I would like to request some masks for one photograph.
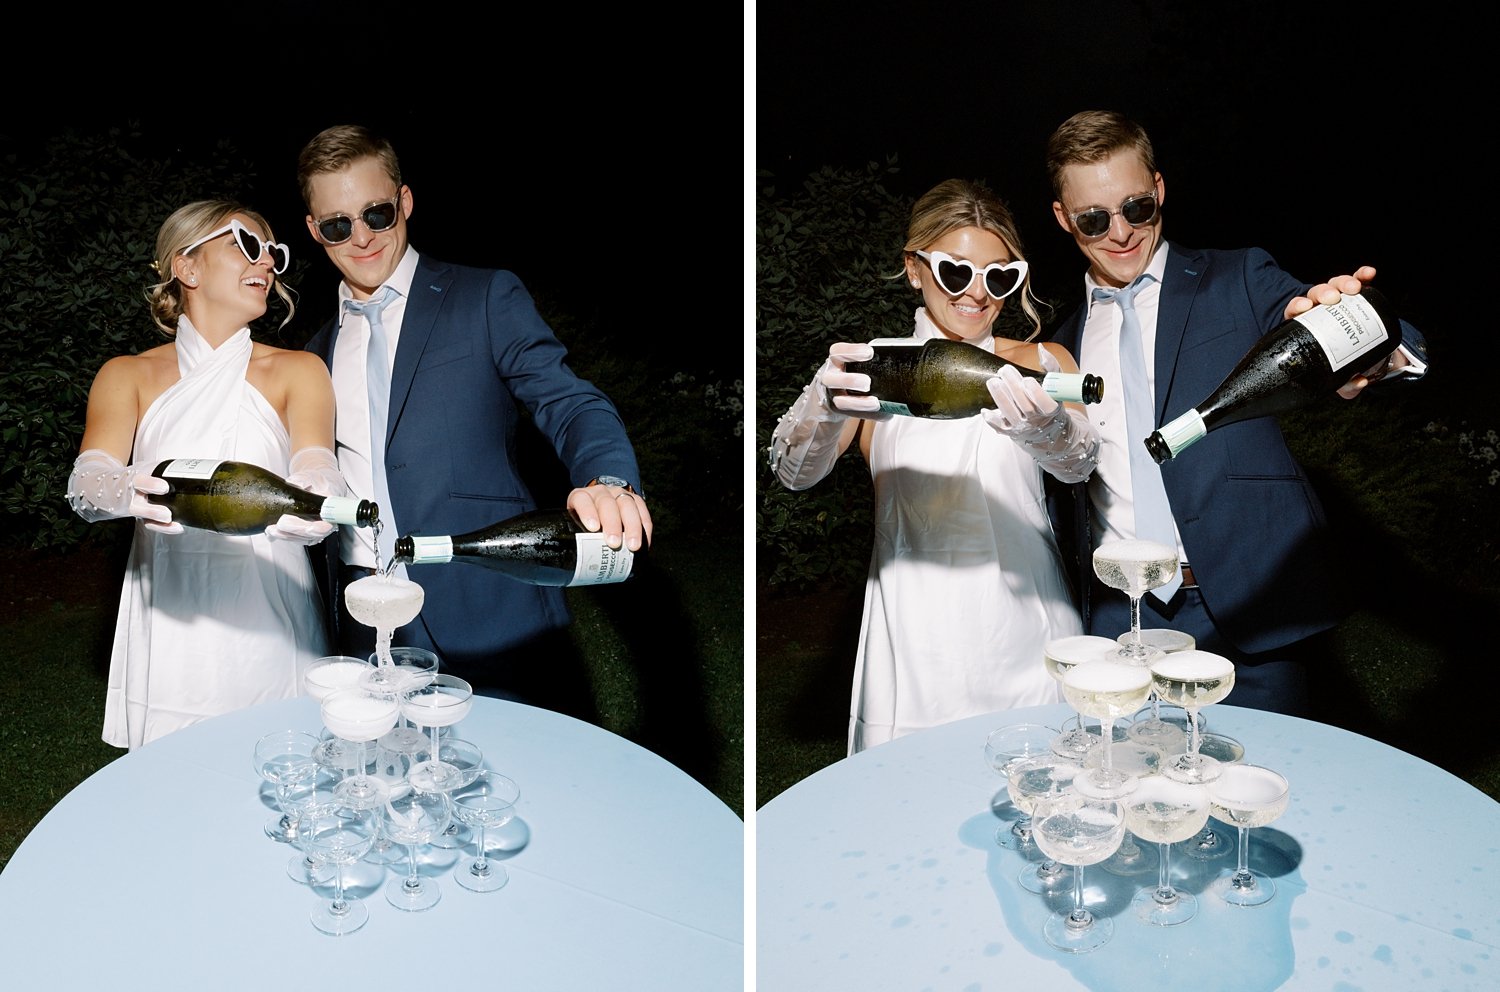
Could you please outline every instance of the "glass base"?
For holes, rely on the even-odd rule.
[[[508,873],[504,867],[493,861],[471,857],[461,862],[456,866],[453,877],[457,884],[466,889],[476,892],[488,892],[495,891],[505,886],[508,881]]]
[[[381,865],[393,865],[406,860],[406,853],[402,847],[383,838],[376,840],[362,860],[366,862]]]
[[[1144,718],[1138,718],[1126,729],[1131,742],[1154,748],[1163,753],[1175,753],[1184,749],[1187,742],[1187,736],[1181,727],[1169,721],[1150,717],[1148,709]]]
[[[1097,918],[1085,913],[1085,922],[1077,920],[1070,914],[1054,914],[1043,927],[1043,934],[1048,943],[1056,949],[1069,953],[1085,953],[1096,949],[1109,941],[1113,932],[1113,922],[1107,917]]]
[[[1091,799],[1118,800],[1130,795],[1138,785],[1138,778],[1117,768],[1107,772],[1101,767],[1089,769],[1073,778],[1072,789],[1078,794]]]
[[[1128,877],[1157,873],[1159,855],[1153,846],[1143,845],[1128,831],[1121,845],[1111,856],[1100,863],[1100,867],[1114,875]]]
[[[1172,890],[1169,898],[1163,899],[1160,890],[1153,888],[1139,891],[1132,900],[1131,907],[1137,917],[1147,924],[1158,926],[1171,926],[1183,923],[1193,918],[1197,914],[1198,900],[1190,893]]]
[[[386,802],[391,792],[390,785],[379,777],[366,774],[357,774],[345,778],[334,788],[334,797],[345,804],[356,808],[365,809],[377,808]]]
[[[410,912],[424,911],[433,907],[440,901],[441,893],[436,883],[430,879],[417,878],[414,884],[408,875],[389,880],[385,886],[386,899],[391,905],[400,910]]]
[[[461,850],[472,845],[472,835],[470,829],[461,824],[453,822],[429,842],[429,846],[440,849],[449,850]]]
[[[314,885],[319,885],[334,881],[335,867],[324,863],[316,862],[303,855],[291,858],[287,863],[287,873],[292,880],[301,884]]]
[[[1081,763],[1085,756],[1101,741],[1097,734],[1076,728],[1060,734],[1050,743],[1050,749],[1055,755]]]
[[[1160,770],[1164,776],[1175,781],[1190,784],[1206,784],[1219,778],[1221,763],[1216,759],[1200,753],[1184,753],[1167,757]]]
[[[1275,885],[1270,877],[1260,872],[1251,870],[1247,878],[1234,871],[1223,874],[1210,885],[1210,890],[1230,905],[1248,907],[1261,905],[1271,900],[1275,894]]]
[[[1114,770],[1119,773],[1140,778],[1151,776],[1160,772],[1165,759],[1162,751],[1152,746],[1133,741],[1114,743],[1110,750],[1110,760]],[[1086,754],[1081,764],[1086,770],[1102,769],[1105,750],[1101,748]]]
[[[1054,861],[1047,861],[1028,864],[1018,875],[1020,886],[1026,891],[1038,894],[1046,894],[1070,890],[1072,886],[1072,872],[1068,866]]]
[[[1211,733],[1200,733],[1199,753],[1225,764],[1237,763],[1243,760],[1245,749],[1240,742],[1223,734]]]
[[[1201,861],[1207,861],[1233,854],[1235,849],[1235,840],[1231,835],[1217,831],[1208,826],[1192,837],[1176,846],[1176,850],[1185,855]]]
[[[998,847],[1023,853],[1036,850],[1030,835],[1030,818],[1023,816],[1013,823],[1007,824],[1003,823],[997,828],[995,838]]]
[[[360,899],[346,897],[342,904],[335,904],[327,899],[319,899],[309,915],[314,926],[323,933],[334,936],[340,936],[358,931],[368,920],[368,909]]]
[[[286,815],[279,815],[265,822],[264,831],[269,838],[280,843],[293,843],[298,837],[295,819]]]

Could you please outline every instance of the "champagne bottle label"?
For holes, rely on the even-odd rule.
[[[1207,428],[1202,417],[1196,409],[1191,409],[1163,426],[1145,442],[1155,461],[1160,464],[1169,458],[1174,457],[1187,447],[1207,435]],[[1165,447],[1165,452],[1155,443],[1158,438]]]
[[[618,549],[609,548],[603,533],[576,533],[577,547],[577,562],[573,580],[569,585],[586,585],[616,582],[629,577],[632,568],[634,556],[632,552],[622,544]]]
[[[173,459],[158,473],[160,477],[167,479],[180,478],[206,480],[212,478],[216,469],[225,461],[221,459],[187,458],[185,459]]]
[[[572,586],[610,583],[622,581],[631,575],[635,554],[622,545],[618,550],[610,548],[603,534],[582,532],[574,535],[577,553],[572,580],[562,584]],[[453,544],[451,536],[424,536],[414,535],[410,538],[412,546],[410,564],[447,563],[453,559]]]
[[[452,543],[451,536],[415,536],[411,537],[412,545],[411,564],[444,563],[452,560]]]
[[[1336,370],[1344,368],[1388,341],[1388,331],[1374,307],[1361,295],[1344,295],[1341,302],[1315,308],[1295,318],[1311,333],[1325,353],[1331,367]]]
[[[343,525],[359,525],[360,509],[363,501],[355,497],[325,497],[320,510],[321,519],[327,522]]]

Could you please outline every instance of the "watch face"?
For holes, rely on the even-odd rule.
[[[602,475],[597,477],[597,482],[600,484],[624,488],[630,486],[626,479],[612,475]]]

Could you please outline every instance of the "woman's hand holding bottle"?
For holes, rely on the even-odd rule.
[[[152,503],[146,499],[147,494],[164,494],[170,489],[166,481],[152,475],[150,468],[137,465],[126,466],[116,457],[101,449],[91,448],[81,452],[75,461],[66,495],[71,506],[80,517],[88,522],[131,516],[141,518],[148,529],[165,534],[181,534],[184,529],[182,525],[173,521],[170,508]]]

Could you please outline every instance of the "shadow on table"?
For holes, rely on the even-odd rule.
[[[1003,974],[1008,941],[1014,941],[1032,956],[1059,961],[1081,985],[1097,992],[1128,992],[1181,985],[1186,975],[1212,976],[1210,984],[1219,992],[1269,992],[1282,986],[1292,974],[1294,964],[1290,926],[1291,908],[1305,888],[1300,876],[1300,848],[1294,839],[1267,826],[1251,833],[1250,868],[1265,871],[1279,882],[1273,901],[1251,911],[1227,905],[1207,890],[1211,880],[1234,867],[1233,855],[1204,863],[1172,852],[1173,885],[1199,898],[1198,915],[1173,928],[1152,926],[1135,919],[1129,902],[1143,886],[1154,886],[1157,875],[1127,877],[1114,875],[1095,865],[1084,869],[1084,905],[1099,919],[1109,919],[1114,931],[1108,943],[1089,953],[1070,955],[1052,948],[1043,937],[1043,928],[1052,911],[1068,912],[1074,903],[1071,881],[1056,893],[1043,896],[1021,889],[1017,877],[1028,862],[1022,854],[996,846],[995,833],[1000,820],[990,811],[967,819],[959,828],[959,839],[967,846],[986,853],[988,878],[1006,925],[985,955],[995,957],[997,978]]]

